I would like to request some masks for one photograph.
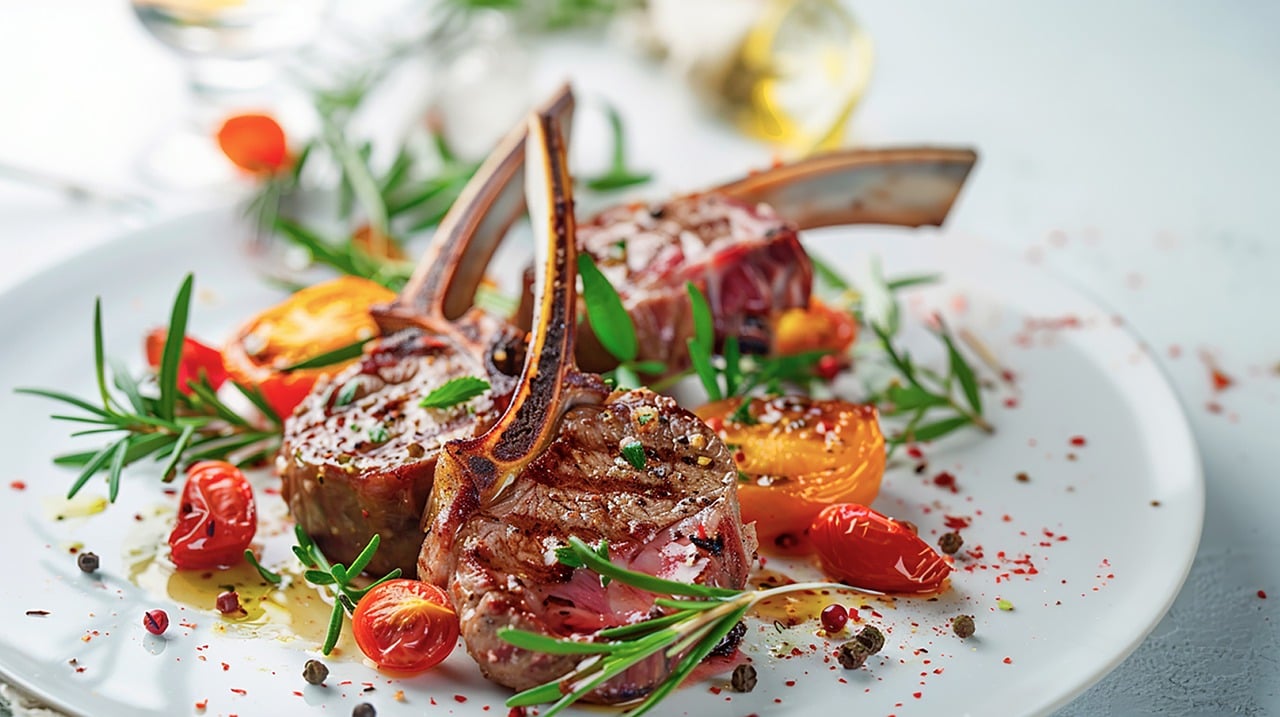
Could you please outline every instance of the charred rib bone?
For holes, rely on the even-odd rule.
[[[736,476],[729,451],[703,423],[669,399],[645,390],[609,393],[597,377],[574,368],[576,295],[572,202],[563,146],[552,119],[542,115],[531,123],[528,189],[538,251],[534,326],[520,381],[502,417],[482,436],[450,442],[442,452],[426,517],[428,532],[419,563],[419,576],[449,589],[468,649],[488,678],[518,690],[559,678],[576,666],[577,656],[540,654],[518,649],[496,637],[500,628],[509,626],[561,637],[644,620],[654,607],[653,596],[558,564],[553,555],[572,535],[593,543],[607,540],[614,562],[672,579],[738,588],[745,584],[756,545],[752,529],[742,527],[734,483]],[[657,655],[602,684],[587,699],[614,704],[643,697],[669,674],[678,656]],[[638,447],[646,457],[641,469],[620,456],[620,445]],[[718,549],[704,550],[694,538]]]

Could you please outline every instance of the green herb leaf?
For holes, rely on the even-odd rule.
[[[971,419],[966,416],[956,416],[919,426],[913,429],[908,435],[904,435],[904,438],[920,442],[933,441],[972,423]]]
[[[480,378],[469,376],[464,376],[450,380],[441,386],[433,390],[419,402],[420,407],[433,408],[447,408],[470,400],[482,394],[490,388],[490,383]]]
[[[354,379],[347,381],[338,392],[334,403],[335,407],[340,407],[348,405],[354,400],[355,396],[359,389],[360,382]]]
[[[652,174],[645,172],[636,172],[626,168],[625,135],[621,115],[612,105],[605,107],[611,130],[613,145],[611,165],[608,171],[602,175],[585,180],[586,187],[595,191],[611,191],[648,182],[652,180]]]
[[[386,428],[383,424],[375,424],[369,431],[369,439],[372,443],[379,444],[386,442],[390,437]]]
[[[258,560],[252,550],[246,549],[244,553],[245,560],[256,569],[260,576],[269,583],[276,585],[280,585],[282,581],[282,576],[264,567]]]
[[[888,387],[886,394],[888,400],[898,412],[902,412],[947,405],[948,401],[947,397],[934,394],[918,386],[904,386],[895,384]]]
[[[603,347],[618,360],[623,363],[635,360],[638,348],[634,324],[615,289],[599,269],[589,254],[582,252],[577,255],[578,271],[583,283],[583,298],[586,308],[588,322]]]
[[[279,369],[284,372],[289,372],[298,370],[320,368],[335,365],[361,356],[365,345],[371,341],[373,337],[370,337],[309,358]]]
[[[690,298],[691,306],[691,312],[695,330],[695,340],[699,347],[705,355],[709,356],[714,349],[715,332],[714,325],[714,318],[706,297],[698,287],[691,282],[686,282],[686,290]]]
[[[177,381],[185,340],[191,294],[194,281],[194,274],[187,274],[174,301],[170,321],[162,354],[157,382],[160,390],[158,413],[161,418],[173,419],[179,391]]]
[[[982,414],[982,403],[978,384],[974,373],[972,369],[959,352],[951,335],[946,326],[942,324],[940,328],[940,334],[947,348],[950,374],[956,377],[970,407],[977,414]]]
[[[644,470],[646,463],[646,455],[642,444],[637,440],[632,439],[630,442],[624,444],[621,448],[621,454],[636,470]]]

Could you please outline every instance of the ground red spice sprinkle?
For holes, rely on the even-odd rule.
[[[1002,660],[1004,664],[1012,664],[1012,660],[1011,657],[1006,657]]]
[[[913,698],[917,699],[921,699],[922,697],[922,692],[914,692],[913,694]]]
[[[1086,441],[1085,437],[1077,435],[1078,436],[1073,436],[1070,440],[1070,444],[1074,446],[1081,447],[1086,446]]]
[[[295,696],[302,697],[303,693],[300,691],[294,690],[293,693]]]
[[[1006,408],[1011,409],[1018,407],[1018,401],[1016,397],[1008,397],[1004,399],[1003,404]]]
[[[946,515],[944,518],[944,523],[947,528],[954,531],[962,530],[969,527],[971,523],[971,519],[963,516],[954,516]]]
[[[712,686],[708,689],[712,694],[717,695],[721,694],[722,690],[719,686]]]
[[[230,691],[234,693],[242,696],[247,695],[247,690],[240,688],[230,688]]]
[[[27,486],[25,482],[20,480],[15,480],[10,483],[10,488],[17,491],[21,491],[26,490]]]
[[[908,447],[906,451],[909,456],[915,459],[919,460],[924,458],[924,453],[916,446],[913,445]]]
[[[454,694],[453,699],[458,703],[463,703],[467,702],[468,697],[458,694]]]
[[[1263,590],[1258,590],[1256,594],[1261,599],[1266,599],[1267,597],[1267,593]]]
[[[785,686],[789,687],[793,687],[797,684],[795,680],[788,680],[784,682]]]
[[[194,706],[197,711],[203,711],[207,708],[208,700],[207,699],[195,702]]]
[[[223,671],[229,671],[230,667],[230,665],[226,662],[222,662],[221,665]]]

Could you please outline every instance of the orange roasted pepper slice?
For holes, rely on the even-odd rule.
[[[281,303],[262,312],[240,327],[223,349],[223,360],[230,378],[243,385],[259,387],[272,407],[283,417],[290,415],[320,377],[337,372],[354,360],[324,367],[286,371],[288,367],[376,335],[378,328],[368,313],[371,306],[393,300],[396,294],[371,280],[350,276],[345,276],[300,290]]]
[[[827,506],[836,503],[870,504],[877,497],[885,466],[885,442],[874,406],[796,396],[767,399],[751,399],[751,423],[732,420],[742,398],[726,399],[702,406],[694,412],[716,431],[734,453],[740,472],[738,491],[744,523],[754,521],[762,549],[793,554],[811,552],[808,531],[815,517]]]

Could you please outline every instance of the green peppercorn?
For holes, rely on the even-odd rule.
[[[885,637],[879,629],[871,625],[867,625],[855,636],[854,641],[863,646],[866,650],[868,654],[876,654],[885,646]]]

